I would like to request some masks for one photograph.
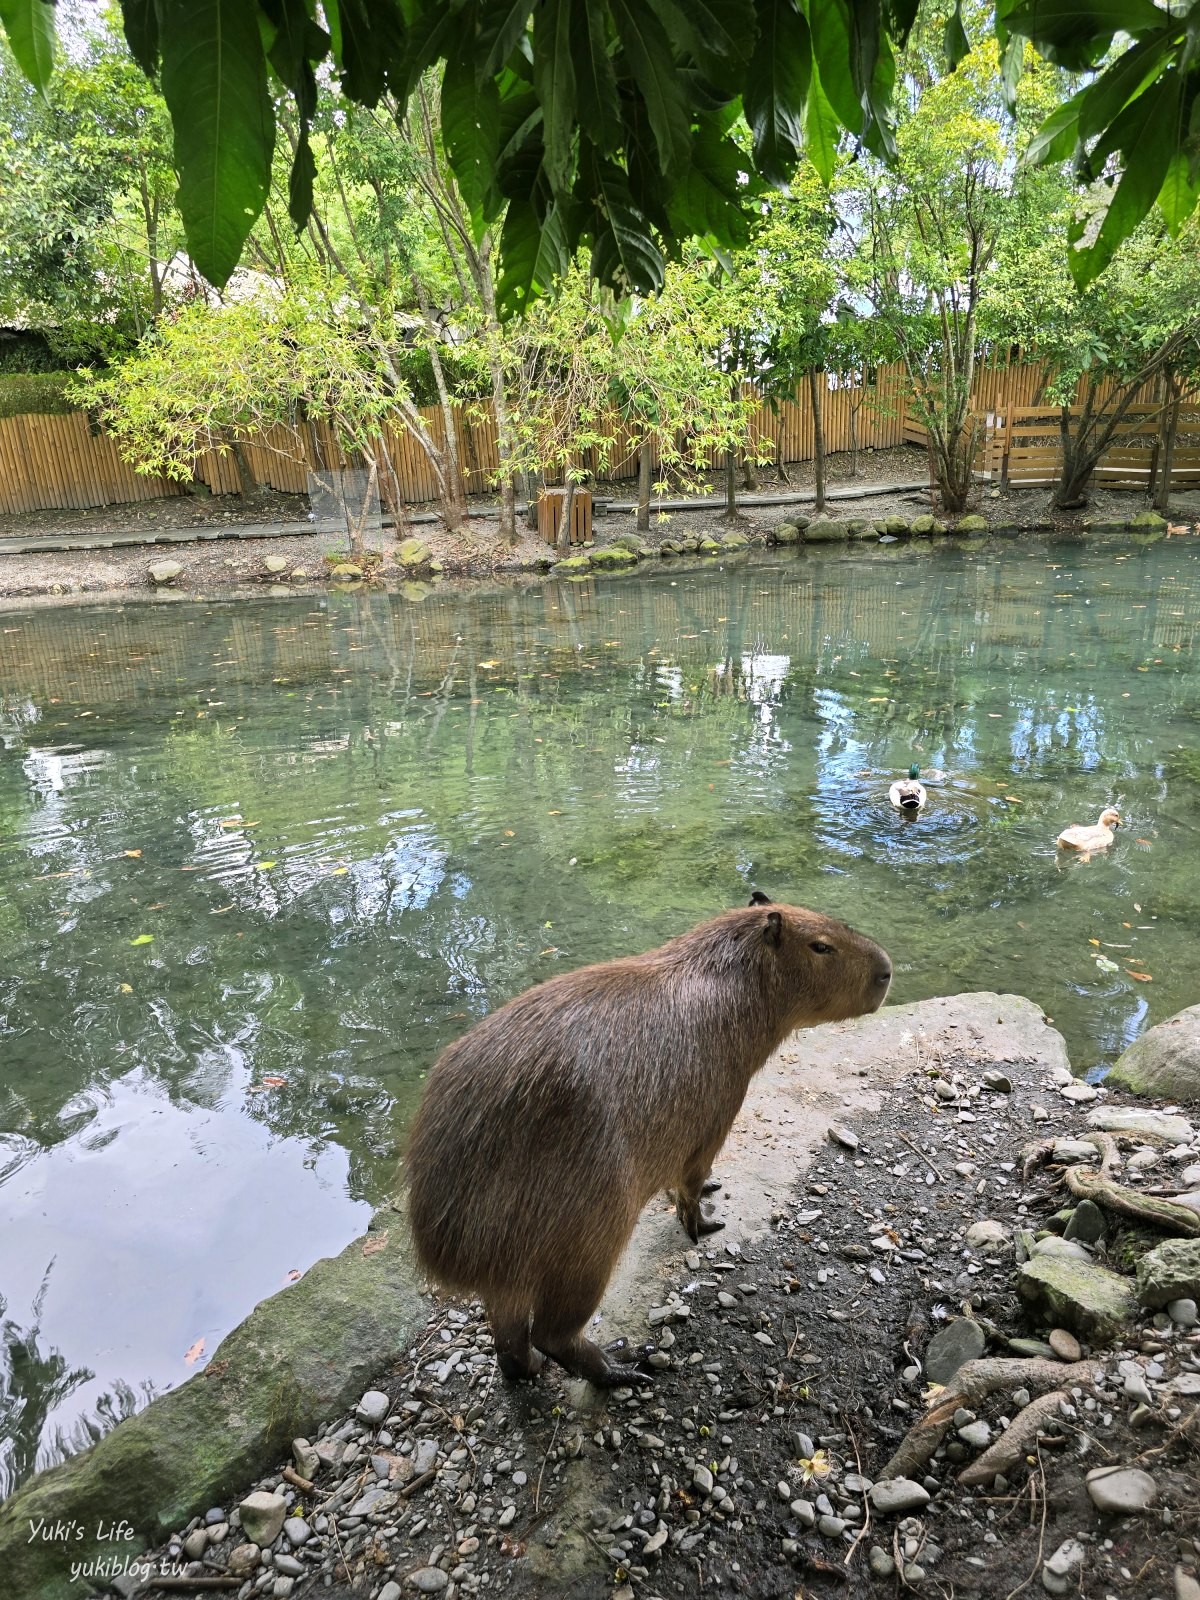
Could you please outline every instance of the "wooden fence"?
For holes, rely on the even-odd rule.
[[[0,418],[0,514],[95,507],[185,494],[190,486],[138,473],[121,458],[115,438],[94,426],[85,412]],[[1051,482],[1057,462],[1057,412],[1039,405],[1047,373],[1037,363],[996,363],[979,366],[973,403],[985,431],[977,466],[985,478],[1014,484]],[[926,442],[908,396],[901,364],[880,368],[871,385],[827,387],[821,398],[826,451],[832,453]],[[275,428],[241,442],[250,471],[257,483],[281,492],[306,493],[310,472],[351,465],[327,422]],[[808,385],[803,383],[792,401],[758,407],[750,423],[754,446],[771,459],[789,464],[813,459],[814,426]],[[383,496],[414,504],[438,499],[438,481],[434,465],[414,434],[398,423],[386,430],[378,451]],[[468,494],[493,489],[499,461],[494,421],[475,407],[455,407],[454,427]],[[1100,470],[1101,482],[1148,483],[1155,428],[1145,409],[1106,456]],[[595,451],[578,462],[601,484],[627,481],[637,474],[637,447],[633,433],[618,422],[606,461]],[[195,458],[194,477],[216,495],[237,493],[240,480],[232,451],[212,449]],[[1200,416],[1189,410],[1181,425],[1173,483],[1200,481]],[[438,449],[445,443],[441,408],[423,408],[422,421]]]

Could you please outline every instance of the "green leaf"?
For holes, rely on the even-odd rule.
[[[669,40],[663,27],[654,14],[637,0],[609,0],[623,50],[624,60],[643,98],[664,173],[671,175],[685,171],[689,163],[691,135],[690,116],[674,66]]]
[[[752,52],[756,30],[756,7],[753,0],[648,0],[649,7],[659,18],[672,42],[696,61],[714,87],[725,90],[729,99]]]
[[[614,163],[597,160],[594,165],[594,188],[604,207],[593,225],[592,276],[621,296],[631,293],[652,294],[661,289],[664,277],[664,263],[645,218],[634,208],[625,174]]]
[[[953,10],[945,24],[944,33],[944,47],[947,67],[949,71],[954,71],[960,62],[969,54],[971,46],[962,21],[962,0],[957,0]]]
[[[312,153],[307,126],[302,124],[289,176],[289,215],[298,234],[305,226],[312,211],[313,186],[316,175],[315,161]]]
[[[274,137],[274,119],[256,10],[239,0],[159,0],[162,29],[162,90],[172,117],[179,184],[178,202],[190,253],[202,274],[222,288],[240,259],[243,244],[264,203],[269,188]]]
[[[744,150],[724,132],[724,120],[719,116],[708,115],[700,119],[694,144],[693,163],[683,180],[672,192],[669,210],[670,231],[680,238],[692,234],[706,241],[711,252],[719,253],[728,247],[739,247],[749,243],[750,227],[742,202],[748,196],[742,181],[745,165]]]
[[[492,191],[500,148],[500,96],[494,76],[477,77],[470,39],[466,40],[467,47],[453,55],[447,63],[442,81],[441,112],[443,142],[471,220],[476,243],[481,239],[489,219],[488,197]]]
[[[0,21],[4,27],[12,53],[24,74],[40,91],[45,92],[53,70],[55,47],[55,6],[48,0],[0,0]]]
[[[1028,37],[1047,58],[1070,70],[1085,70],[1099,61],[1107,50],[1115,33],[1124,32],[1134,36],[1162,28],[1170,19],[1150,0],[1100,0],[1099,4],[1084,6],[1073,0],[1022,0],[1019,4],[999,10],[998,20],[1008,32]]]
[[[487,54],[481,63],[481,70],[486,74],[496,75],[526,35],[531,8],[530,0],[491,0],[481,8],[480,43],[487,46]]]
[[[854,134],[861,136],[865,126],[865,115],[851,70],[852,53],[849,22],[844,0],[809,0],[808,10],[814,61],[814,74],[819,73],[825,100],[842,124]]]
[[[572,0],[545,0],[537,15],[534,33],[534,84],[542,107],[546,173],[553,191],[566,189],[571,166],[573,136],[575,125],[575,83],[571,33]]]
[[[805,147],[807,155],[824,183],[828,186],[833,178],[841,124],[824,91],[817,67],[814,63],[807,101],[805,117]]]
[[[1166,180],[1168,167],[1179,148],[1181,81],[1177,73],[1172,73],[1156,82],[1128,106],[1104,136],[1110,149],[1120,148],[1126,161],[1095,240],[1090,246],[1071,248],[1068,259],[1076,285],[1083,289],[1107,266],[1120,243],[1129,236],[1153,206]],[[1077,222],[1069,232],[1072,246],[1081,238],[1085,228]]]
[[[511,202],[506,212],[500,243],[501,271],[497,286],[497,309],[503,320],[521,315],[535,298],[550,292],[556,279],[565,274],[571,260],[558,206],[552,204],[542,219],[532,199]]]
[[[305,0],[260,0],[261,7],[276,32],[267,57],[282,82],[295,98],[302,121],[307,122],[316,109],[316,80],[313,64],[324,59],[330,44],[329,35],[312,20]]]
[[[1110,124],[1131,100],[1137,96],[1160,72],[1170,53],[1170,41],[1160,36],[1139,42],[1123,54],[1092,83],[1082,90],[1075,98],[1080,105],[1079,122],[1080,137],[1087,141]]]
[[[1031,166],[1048,164],[1069,159],[1079,141],[1079,117],[1081,96],[1077,95],[1060,107],[1045,120],[1031,139],[1023,157],[1026,164]]]
[[[621,116],[616,77],[608,47],[605,10],[588,0],[575,0],[575,18],[573,29],[575,39],[574,66],[578,100],[578,120],[592,142],[604,155],[612,154],[619,148],[621,140]]]
[[[744,110],[752,132],[755,163],[759,172],[771,182],[782,186],[791,175],[804,139],[804,114],[811,72],[811,37],[806,19],[797,10],[793,0],[765,0],[759,11],[759,36],[750,63],[743,91]]]
[[[1171,236],[1176,238],[1181,227],[1196,206],[1200,192],[1189,179],[1189,159],[1183,150],[1177,150],[1172,158],[1161,190],[1158,197],[1158,203]]]
[[[1004,40],[1001,55],[1001,79],[1003,96],[1007,109],[1012,113],[1016,109],[1018,85],[1023,74],[1026,40],[1020,35],[1011,35]],[[998,36],[1002,32],[998,23],[997,32]]]
[[[387,55],[384,48],[387,31],[387,4],[379,6],[377,15],[373,14],[368,0],[328,0],[324,8],[330,34],[334,58],[342,70],[344,91],[351,100],[368,107],[376,104],[384,88]]]
[[[122,0],[121,10],[125,37],[133,58],[148,76],[152,76],[157,72],[159,50],[158,15],[155,0]]]

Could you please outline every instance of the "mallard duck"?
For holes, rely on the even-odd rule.
[[[889,800],[895,808],[908,815],[915,815],[923,809],[928,798],[924,786],[918,781],[919,767],[915,763],[910,766],[907,779],[900,779],[893,783],[889,790]]]
[[[1117,810],[1110,807],[1102,812],[1096,826],[1074,825],[1063,830],[1058,836],[1056,842],[1059,847],[1086,852],[1108,849],[1114,839],[1114,829],[1120,825],[1121,819]]]

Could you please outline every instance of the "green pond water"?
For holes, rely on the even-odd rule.
[[[663,566],[630,577],[406,597],[375,592],[0,612],[0,1493],[195,1371],[252,1304],[355,1236],[395,1180],[398,1144],[436,1051],[488,1009],[553,971],[650,946],[760,889],[843,917],[885,943],[896,961],[895,1002],[966,989],[1012,989],[1035,998],[1065,1031],[1078,1072],[1099,1069],[1145,1026],[1200,998],[1200,540],[817,550],[714,567]],[[1113,802],[1127,819],[1113,851],[1086,862],[1055,859],[1055,834]],[[915,823],[890,809],[886,788],[914,760],[952,775]]]

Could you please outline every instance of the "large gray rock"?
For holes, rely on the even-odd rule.
[[[165,560],[151,565],[149,569],[149,575],[154,585],[163,585],[172,582],[183,573],[183,565],[175,560]]]
[[[1108,1075],[1107,1082],[1120,1085],[1138,1094],[1166,1100],[1200,1101],[1200,1003],[1188,1008],[1152,1027],[1124,1051]]]
[[[1183,1298],[1195,1300],[1200,1298],[1200,1238],[1167,1240],[1141,1257],[1137,1263],[1137,1296],[1145,1306],[1156,1309]]]
[[[844,541],[850,536],[846,522],[823,516],[819,516],[811,521],[804,530],[804,539],[805,543],[816,542],[835,542]]]
[[[1107,1269],[1059,1255],[1038,1254],[1020,1268],[1017,1280],[1018,1293],[1044,1324],[1066,1328],[1096,1345],[1102,1345],[1118,1337],[1137,1315],[1137,1304],[1130,1281]]]
[[[309,1436],[318,1422],[355,1405],[369,1381],[404,1352],[429,1312],[418,1291],[410,1241],[401,1215],[389,1207],[380,1213],[371,1254],[364,1254],[364,1238],[355,1239],[339,1256],[316,1262],[298,1282],[265,1300],[220,1343],[206,1369],[121,1423],[92,1448],[33,1478],[0,1506],[0,1565],[4,1593],[39,1600],[80,1600],[80,1583],[72,1580],[72,1564],[112,1559],[112,1544],[95,1536],[126,1518],[134,1524],[135,1538],[122,1544],[121,1556],[131,1558],[164,1542],[168,1535],[208,1508],[227,1504],[247,1483],[288,1454],[292,1438]],[[40,1519],[82,1527],[85,1536],[77,1541],[29,1541],[29,1528]]]
[[[282,1530],[287,1512],[286,1501],[281,1494],[259,1491],[255,1491],[246,1497],[238,1506],[242,1529],[248,1539],[262,1548],[271,1545]]]
[[[1089,1125],[1097,1130],[1159,1136],[1174,1145],[1190,1143],[1194,1135],[1193,1126],[1186,1118],[1158,1111],[1109,1106],[1104,1106],[1089,1112],[1086,1119]]]
[[[881,1515],[896,1515],[916,1510],[928,1505],[931,1495],[923,1486],[907,1478],[900,1477],[878,1482],[870,1489],[870,1499],[873,1509]]]

